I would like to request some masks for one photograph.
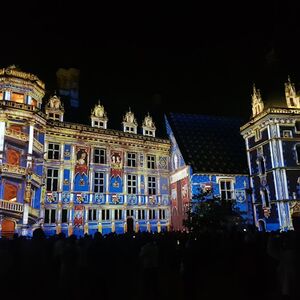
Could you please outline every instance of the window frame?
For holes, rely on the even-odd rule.
[[[59,160],[60,158],[60,153],[61,147],[60,147],[61,145],[57,143],[51,143],[53,142],[49,143],[48,144],[47,155],[47,159],[52,160]],[[50,159],[49,155],[51,152],[52,157]],[[58,146],[58,149],[55,149],[55,146]],[[57,154],[57,159],[56,157]]]
[[[156,192],[157,188],[156,183],[157,181],[155,176],[148,176],[147,181],[148,191],[148,195],[156,195]],[[151,181],[150,179],[151,177]]]
[[[234,184],[233,179],[229,179],[223,178],[219,180],[219,185],[221,200],[234,200]],[[230,188],[227,187],[227,183],[231,184],[230,185]],[[229,199],[228,197],[228,193],[230,193],[231,197]],[[227,197],[223,197],[223,193],[221,192],[224,192],[226,196]],[[222,183],[224,183],[224,190],[222,187]]]
[[[59,169],[53,168],[48,168],[47,171],[46,188],[47,191],[50,192],[57,192],[59,189]],[[50,183],[51,189],[48,189],[49,185],[48,184],[48,180],[49,180],[52,182]],[[56,181],[56,189],[53,188],[53,186],[55,183]],[[57,172],[57,176],[54,176],[54,172],[56,171]],[[49,176],[49,171],[51,171],[51,176]]]
[[[94,171],[93,184],[93,192],[96,193],[104,193],[105,187],[105,176],[103,171]],[[96,174],[101,175],[102,175],[102,179],[101,176],[96,176]]]
[[[136,195],[137,193],[137,175],[133,174],[127,174],[127,193],[131,195]]]
[[[156,156],[154,155],[147,155],[147,168],[150,169],[155,169],[156,161]]]
[[[107,159],[106,158],[106,149],[104,148],[94,148],[93,155],[93,163],[96,164],[106,164]],[[98,151],[99,151],[99,153],[95,153]],[[97,159],[99,161],[96,161],[96,157]],[[103,151],[103,153],[100,152]]]

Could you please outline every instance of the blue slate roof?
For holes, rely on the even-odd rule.
[[[192,166],[194,173],[207,173],[240,174],[248,174],[245,143],[240,133],[240,127],[247,122],[238,118],[190,114],[176,113],[169,113],[167,117],[179,147],[186,163]]]

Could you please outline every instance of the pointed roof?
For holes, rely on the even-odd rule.
[[[194,173],[200,173],[233,174],[248,174],[248,170],[244,140],[240,134],[240,127],[245,124],[245,120],[238,118],[203,115],[176,113],[169,113],[167,118],[174,134],[179,147],[186,163],[192,166]]]

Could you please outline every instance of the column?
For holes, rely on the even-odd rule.
[[[3,216],[4,215],[0,214],[0,239],[2,236],[2,226]]]
[[[127,204],[127,174],[124,174],[123,185],[124,202],[124,204]]]
[[[88,228],[89,230],[88,223],[88,219],[89,207],[85,206],[84,211],[85,215],[84,213],[84,234],[88,234]]]
[[[5,116],[6,115],[2,114],[0,116],[0,164],[4,163],[3,162],[2,160],[3,160],[4,142],[5,134],[5,122],[4,120]]]

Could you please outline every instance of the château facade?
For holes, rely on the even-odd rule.
[[[45,94],[45,84],[34,75],[23,72],[13,66],[0,71],[0,154],[1,172],[0,189],[0,222],[2,234],[10,234],[14,232],[29,236],[34,229],[41,226],[47,234],[60,233],[82,235],[86,233],[92,234],[97,231],[104,233],[114,232],[121,233],[128,231],[155,231],[168,230],[170,226],[169,175],[169,156],[170,144],[168,140],[155,137],[156,127],[150,115],[146,116],[142,125],[142,134],[138,133],[138,124],[133,112],[129,110],[125,115],[122,123],[123,131],[108,129],[108,117],[102,104],[98,103],[91,112],[91,124],[87,125],[64,122],[64,108],[59,98],[55,95],[47,100],[42,111],[42,100]]]
[[[284,231],[288,230],[299,229],[300,207],[299,203],[300,195],[300,98],[296,92],[294,84],[288,79],[283,90],[285,95],[276,99],[263,99],[259,90],[253,87],[252,104],[252,116],[249,122],[241,127],[241,133],[245,141],[250,177],[250,183],[252,191],[253,213],[256,226],[261,230],[279,230]]]

